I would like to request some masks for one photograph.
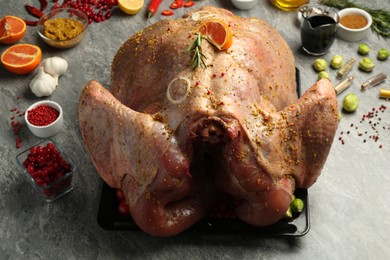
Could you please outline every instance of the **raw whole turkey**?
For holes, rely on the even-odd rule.
[[[321,79],[297,100],[294,56],[286,43],[276,30],[261,19],[239,17],[226,10],[213,7],[203,7],[186,14],[178,20],[162,20],[137,33],[125,42],[114,57],[109,91],[93,80],[86,85],[81,93],[79,107],[79,119],[81,134],[87,150],[98,173],[109,186],[123,190],[133,219],[142,230],[154,236],[171,236],[186,230],[210,213],[222,193],[238,199],[240,203],[236,210],[239,219],[254,226],[268,226],[280,220],[288,209],[295,189],[310,187],[319,177],[331,147],[337,126],[337,102],[334,90],[329,80]],[[206,67],[191,68],[192,54],[186,50],[197,37],[197,30],[205,21],[222,21],[230,27],[234,41],[229,49],[221,51],[204,38],[201,42]]]

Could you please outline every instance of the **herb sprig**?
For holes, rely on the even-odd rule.
[[[358,4],[353,1],[349,0],[319,0],[318,2],[325,5],[333,7],[338,9],[351,8],[349,7],[359,8],[366,11],[371,15],[372,19],[372,24],[371,29],[379,35],[385,38],[390,37],[390,11],[383,9],[377,9],[371,8]]]
[[[202,40],[203,38],[200,33],[198,33],[196,39],[191,43],[187,49],[187,52],[192,53],[193,51],[193,54],[191,62],[191,67],[193,70],[198,67],[205,68],[207,67],[205,62],[206,56],[203,54],[202,49]]]

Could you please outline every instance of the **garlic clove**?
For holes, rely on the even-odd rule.
[[[57,82],[56,79],[49,74],[45,73],[43,67],[40,67],[39,70],[38,74],[33,78],[29,85],[31,90],[37,97],[48,96],[49,96],[55,91]]]
[[[57,87],[58,85],[58,80],[59,76],[52,77],[55,79],[55,83]],[[49,75],[50,75],[50,74],[49,73]]]
[[[66,71],[68,67],[68,64],[66,60],[62,58],[55,56],[56,57],[47,58],[42,62],[44,71],[54,77],[58,77],[64,74]]]

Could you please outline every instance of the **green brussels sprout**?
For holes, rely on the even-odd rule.
[[[343,100],[342,104],[344,109],[349,112],[353,112],[357,109],[359,101],[358,97],[353,93],[349,93],[351,94],[346,95]]]
[[[320,71],[322,72],[319,72],[318,76],[318,80],[323,79],[321,78],[326,78],[330,80],[330,78],[329,74],[325,71]]]
[[[375,66],[374,61],[373,63],[372,59],[368,58],[364,58],[360,60],[359,64],[359,68],[364,71],[366,72],[370,72],[374,70]]]
[[[364,44],[359,44],[358,49],[358,53],[362,55],[367,55],[370,51],[370,47],[369,49],[368,45]]]
[[[304,204],[302,200],[298,198],[295,198],[292,202],[290,206],[292,212],[297,213],[301,213],[304,207]]]
[[[314,69],[318,72],[324,71],[327,67],[327,63],[324,59],[320,58],[318,58],[318,60],[317,58],[313,64]]]
[[[387,59],[388,58],[390,54],[388,49],[384,48],[383,48],[379,50],[377,54],[377,58],[378,60],[382,60],[382,61]]]
[[[333,69],[338,69],[342,66],[343,62],[343,57],[340,55],[334,55],[331,60],[330,64]]]
[[[341,121],[342,117],[342,114],[340,113],[338,113],[338,121]]]
[[[292,217],[293,217],[291,208],[290,206],[284,216],[285,219],[292,219]]]

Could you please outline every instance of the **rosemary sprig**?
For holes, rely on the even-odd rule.
[[[372,19],[372,24],[371,29],[379,35],[385,38],[390,37],[390,11],[383,9],[377,9],[371,8],[358,4],[351,0],[319,0],[318,2],[325,5],[333,7],[338,9],[342,9],[352,7],[358,8],[362,9],[366,11],[371,15]]]
[[[205,68],[207,67],[204,60],[206,59],[206,57],[202,52],[202,40],[203,38],[199,32],[195,40],[191,43],[187,49],[187,52],[192,53],[193,51],[193,54],[191,62],[191,67],[193,70],[198,67]]]

